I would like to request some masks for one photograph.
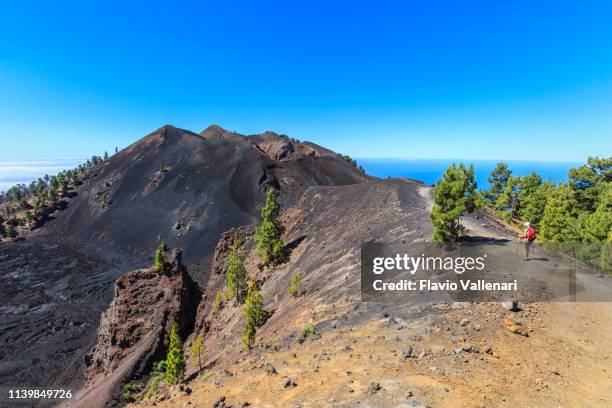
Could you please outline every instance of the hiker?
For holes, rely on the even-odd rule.
[[[528,222],[526,222],[522,225],[526,226],[522,236],[519,237],[519,239],[525,239],[525,245],[524,243],[525,253],[525,260],[529,260],[529,256],[532,245],[536,238],[536,231],[534,227]]]

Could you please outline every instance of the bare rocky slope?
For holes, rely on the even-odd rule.
[[[80,379],[81,389],[67,407],[116,407],[129,402],[122,393],[124,385],[148,384],[151,366],[165,356],[169,322],[178,321],[188,357],[188,343],[200,334],[205,340],[204,369],[189,359],[183,383],[172,387],[162,385],[154,396],[134,403],[144,407],[421,407],[610,406],[612,343],[610,303],[525,303],[516,311],[508,311],[497,302],[457,302],[445,295],[426,303],[418,301],[397,303],[362,302],[360,287],[360,249],[368,242],[424,242],[431,238],[431,188],[407,179],[380,180],[368,177],[327,149],[290,140],[271,132],[247,137],[212,126],[198,134],[165,126],[111,158],[90,175],[70,202],[42,231],[6,249],[22,256],[21,275],[32,275],[24,245],[39,245],[68,235],[82,242],[74,247],[82,254],[84,242],[96,247],[100,278],[91,293],[105,293],[104,301],[91,302],[86,327],[75,338],[82,339],[75,349],[62,351],[76,362],[67,372]],[[496,271],[502,274],[509,268],[541,291],[567,286],[569,261],[539,249],[537,258],[528,263],[516,256],[514,241],[494,220],[476,215],[463,220],[475,242],[491,242],[494,256],[505,267]],[[255,348],[247,353],[242,349],[243,307],[227,299],[214,308],[215,295],[224,288],[228,250],[234,236],[240,236],[245,244],[245,265],[249,277],[258,279],[269,319],[257,330]],[[278,266],[263,266],[255,253],[253,234],[265,190],[270,184],[279,189],[288,261]],[[9,309],[0,317],[10,316],[13,326],[0,326],[0,333],[15,350],[46,345],[49,337],[33,337],[35,323],[20,336],[10,337],[19,316],[34,316],[26,299],[19,297],[19,290],[38,291],[44,277],[39,267],[31,284],[24,280],[24,288],[10,291]],[[161,239],[183,253],[171,252],[165,273],[153,272],[151,255]],[[612,289],[608,279],[587,273],[575,282],[579,290],[597,288],[609,294]],[[44,302],[40,317],[50,308],[63,319],[70,314],[61,308],[65,287],[59,285],[56,298]],[[77,273],[79,262],[65,276],[59,269],[54,282],[69,278],[73,292],[90,280]],[[301,276],[302,287],[297,297],[286,291],[294,274]],[[13,264],[5,258],[0,267],[4,277],[12,278]],[[106,266],[111,254],[123,254],[118,268]]]
[[[283,207],[295,202],[308,187],[314,185],[342,185],[363,182],[369,178],[352,165],[325,148],[269,132],[260,135],[244,136],[211,126],[199,134],[169,126],[164,126],[96,166],[71,190],[60,209],[52,214],[43,227],[26,233],[24,241],[0,243],[0,269],[2,304],[0,308],[0,386],[30,385],[40,387],[61,386],[79,389],[87,378],[85,361],[94,362],[105,347],[100,342],[97,354],[85,357],[100,339],[96,334],[102,313],[117,294],[114,281],[123,274],[151,265],[153,252],[163,239],[171,248],[183,248],[183,261],[192,280],[206,284],[214,249],[222,233],[234,227],[254,225],[258,220],[261,201],[268,186],[280,187]],[[156,330],[164,330],[163,321],[155,317]],[[115,365],[102,363],[104,373]],[[136,291],[130,298],[137,302],[141,298]],[[128,292],[142,286],[126,286]],[[191,298],[190,305],[196,308],[198,302]],[[123,278],[116,285],[128,282]]]
[[[199,134],[169,126],[164,126],[113,156],[93,171],[65,210],[61,212],[43,229],[46,234],[67,236],[122,253],[140,256],[150,256],[162,238],[170,247],[183,248],[185,263],[208,263],[220,234],[234,227],[256,223],[259,215],[258,207],[267,186],[281,186],[281,203],[285,206],[292,204],[307,187],[314,185],[340,185],[360,182],[367,178],[354,167],[329,150],[307,142],[301,143],[271,132],[258,135],[246,136],[226,131],[217,126],[211,126]]]
[[[188,366],[186,383],[163,391],[158,396],[133,404],[140,407],[423,407],[602,407],[610,405],[612,324],[610,302],[527,302],[514,312],[503,307],[500,302],[455,302],[448,296],[431,302],[371,303],[360,301],[359,250],[368,241],[391,242],[428,240],[432,232],[428,217],[431,198],[429,187],[405,180],[383,180],[345,186],[309,188],[295,204],[284,211],[281,219],[287,229],[283,240],[293,248],[290,261],[277,267],[261,268],[246,229],[230,232],[244,237],[248,247],[245,263],[249,274],[260,281],[266,309],[272,316],[257,332],[256,348],[248,353],[242,350],[243,309],[232,302],[224,302],[219,311],[212,307],[213,295],[223,287],[227,238],[218,243],[213,270],[199,307],[194,334],[201,334],[205,337],[206,365],[204,374],[192,363]],[[469,227],[471,240],[491,243],[491,254],[505,266],[495,273],[514,272],[519,279],[552,290],[568,282],[568,260],[538,248],[534,260],[527,262],[516,256],[513,237],[488,218],[476,214],[462,221]],[[575,282],[579,291],[598,287],[610,296],[612,286],[608,278],[586,273]],[[286,293],[292,276],[299,272],[304,288],[297,298]]]

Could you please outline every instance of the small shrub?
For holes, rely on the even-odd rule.
[[[144,399],[148,399],[154,395],[157,391],[159,384],[164,378],[166,374],[166,362],[167,361],[163,360],[156,363],[151,373],[151,383],[150,387],[144,395]]]
[[[223,292],[220,290],[218,290],[215,295],[215,297],[213,303],[213,309],[217,311],[218,311],[222,308],[223,304]]]
[[[299,274],[295,274],[292,279],[290,285],[288,289],[288,293],[293,296],[295,297],[299,296],[299,295],[301,291],[301,280],[299,276]]]
[[[300,342],[304,342],[307,337],[311,335],[316,333],[316,330],[314,326],[310,324],[305,326],[304,327],[300,333],[299,340]]]
[[[138,394],[142,392],[144,385],[143,383],[131,383],[123,385],[123,393],[122,395],[124,402],[129,403],[137,401],[139,398]]]

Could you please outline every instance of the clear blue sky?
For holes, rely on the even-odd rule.
[[[197,131],[212,123],[247,134],[271,130],[312,141],[357,157],[393,157],[583,161],[589,155],[612,156],[612,2],[516,1],[343,1],[300,1],[203,2],[157,1],[130,2],[98,1],[3,2],[0,8],[0,157],[46,156],[81,157],[125,146],[165,123]]]

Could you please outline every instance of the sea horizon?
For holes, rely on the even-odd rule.
[[[452,163],[458,164],[462,162],[468,165],[473,164],[475,169],[475,177],[479,188],[487,188],[489,184],[487,180],[490,172],[495,166],[500,161],[508,164],[514,175],[524,176],[534,172],[538,173],[544,181],[549,180],[556,183],[568,181],[568,170],[584,164],[583,162],[508,160],[481,159],[477,160],[457,159],[390,158],[368,158],[362,157],[355,159],[359,165],[363,166],[367,174],[381,178],[398,177],[415,179],[428,184],[434,184]],[[6,191],[16,184],[29,184],[46,174],[53,175],[63,170],[71,169],[86,161],[86,159],[70,157],[58,157],[40,157],[0,158],[0,191]]]
[[[421,181],[427,184],[435,184],[443,175],[446,169],[453,164],[463,163],[468,166],[473,163],[476,182],[479,189],[486,189],[489,185],[488,178],[492,169],[500,162],[506,163],[514,176],[525,176],[535,172],[540,175],[543,181],[551,181],[555,183],[566,182],[569,178],[569,170],[585,164],[585,162],[543,161],[481,159],[477,160],[457,159],[431,159],[409,158],[356,158],[357,164],[363,166],[367,174],[381,178],[409,178]]]

